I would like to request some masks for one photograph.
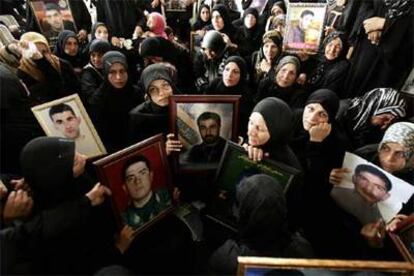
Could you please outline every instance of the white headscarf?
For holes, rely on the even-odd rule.
[[[414,154],[414,123],[406,122],[399,122],[393,124],[387,129],[381,142],[380,142],[378,150],[380,150],[383,144],[391,142],[397,143],[404,146],[406,148],[405,157],[408,162]]]

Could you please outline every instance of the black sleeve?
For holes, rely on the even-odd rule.
[[[90,98],[99,87],[100,83],[97,83],[96,78],[93,77],[93,73],[89,70],[85,70],[82,72],[81,79],[81,95],[85,102],[88,102]]]

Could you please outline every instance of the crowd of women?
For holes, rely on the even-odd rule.
[[[301,258],[385,259],[391,251],[382,230],[393,231],[414,209],[414,201],[410,200],[386,227],[376,221],[363,225],[354,217],[337,206],[330,196],[331,188],[340,183],[347,171],[342,162],[346,151],[354,152],[414,186],[414,135],[413,108],[399,90],[413,67],[413,5],[407,1],[368,0],[364,1],[348,0],[338,24],[326,31],[318,55],[286,53],[282,47],[285,25],[287,1],[268,1],[262,13],[251,7],[251,1],[242,1],[243,13],[237,12],[231,2],[218,0],[203,3],[199,6],[197,19],[190,22],[193,1],[186,1],[187,12],[164,15],[164,1],[106,0],[96,1],[98,20],[94,25],[83,1],[69,0],[78,32],[67,30],[60,32],[54,45],[41,33],[30,6],[24,1],[1,1],[2,13],[13,14],[21,26],[8,29],[15,38],[0,48],[1,138],[1,272],[7,274],[98,274],[107,275],[162,274],[236,274],[237,256],[294,257]],[[300,170],[300,176],[286,192],[274,178],[261,174],[245,178],[238,187],[234,212],[238,220],[238,234],[229,235],[205,225],[205,239],[194,240],[186,224],[171,214],[137,237],[130,227],[117,228],[108,198],[112,193],[106,186],[99,184],[89,161],[75,150],[75,142],[55,137],[46,137],[31,111],[33,107],[77,92],[108,152],[113,153],[159,133],[166,135],[166,151],[169,156],[177,154],[182,145],[169,131],[169,97],[178,94],[216,95],[240,95],[240,142],[252,160],[260,163],[264,157]],[[183,184],[184,201],[197,200],[199,195]],[[191,30],[195,35],[196,51],[189,50]],[[207,205],[210,199],[202,197]]]

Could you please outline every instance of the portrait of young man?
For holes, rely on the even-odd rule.
[[[47,3],[45,9],[45,16],[43,20],[44,34],[48,39],[53,37],[57,37],[62,30],[70,30],[75,31],[75,28],[73,22],[66,20],[63,19],[63,17],[61,9],[58,4],[52,3]]]
[[[382,217],[378,208],[378,203],[384,201],[390,197],[390,191],[392,188],[392,184],[386,174],[376,167],[366,164],[360,164],[355,169],[352,178],[354,189],[339,187],[334,187],[331,192],[332,197],[341,208],[358,218],[361,223],[365,224],[374,222]]]
[[[287,42],[291,43],[304,43],[305,41],[305,33],[306,31],[309,27],[315,15],[313,11],[307,9],[302,11],[299,20],[299,24],[292,29],[288,34]]]
[[[203,112],[197,119],[197,123],[198,129],[201,139],[201,143],[195,145],[190,148],[185,158],[186,162],[193,163],[217,163],[219,162],[223,152],[226,144],[226,140],[220,136],[221,124],[221,119],[220,115],[214,112]]]
[[[128,160],[124,165],[122,170],[123,188],[128,195],[130,200],[127,207],[121,214],[124,223],[134,228],[138,228],[150,221],[167,208],[171,206],[172,202],[171,198],[167,190],[163,188],[156,190],[153,189],[154,172],[148,159],[142,155],[138,155]]]

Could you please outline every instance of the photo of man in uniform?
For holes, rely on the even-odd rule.
[[[305,9],[307,10],[303,10],[300,16],[299,20],[299,24],[292,29],[288,34],[287,41],[290,43],[305,43],[305,33],[306,31],[309,27],[315,15],[313,11],[309,10]]]
[[[203,141],[199,144],[195,145],[188,150],[187,156],[185,160],[192,163],[217,163],[219,162],[223,152],[226,144],[226,140],[220,136],[221,123],[221,119],[219,114],[212,112],[203,112],[197,119],[197,123],[200,136]]]
[[[341,208],[357,217],[362,224],[373,223],[382,217],[378,208],[378,203],[384,201],[390,197],[390,191],[392,188],[392,184],[386,174],[379,169],[371,165],[365,164],[360,164],[355,169],[352,177],[352,181],[354,185],[354,189],[339,187],[334,187],[331,192],[332,197]]]
[[[149,160],[145,156],[139,155],[127,161],[123,167],[122,173],[123,185],[124,191],[129,195],[130,201],[127,207],[121,214],[124,223],[134,228],[139,228],[154,218],[172,204],[171,198],[167,190],[161,189],[154,191],[152,186],[153,184],[154,173],[151,168]]]

